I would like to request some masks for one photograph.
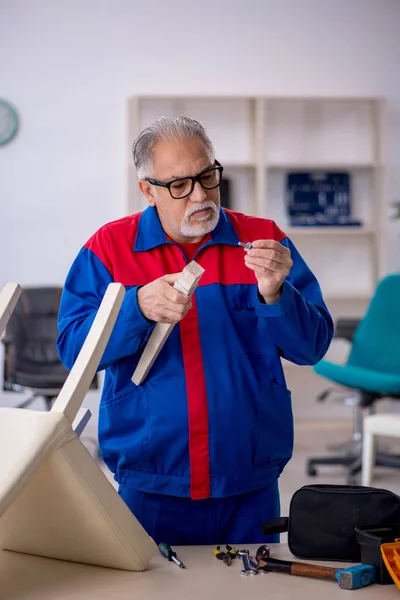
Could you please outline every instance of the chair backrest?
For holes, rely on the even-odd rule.
[[[21,289],[19,284],[12,282],[8,282],[0,292],[0,336],[2,336],[3,332],[7,325],[11,317],[19,298],[21,293]]]
[[[355,332],[349,357],[348,364],[359,366],[382,372],[394,374],[400,374],[400,274],[393,274],[382,279],[379,283],[365,315]]]
[[[41,365],[49,368],[53,365],[61,363],[56,349],[57,329],[57,318],[62,288],[52,287],[24,288],[11,317],[5,331],[5,342],[13,346],[13,366],[17,371],[21,369],[25,372],[36,371]]]
[[[52,407],[52,412],[61,412],[72,424],[81,406],[83,400],[92,382],[106,347],[120,309],[125,293],[125,287],[118,283],[110,283],[108,287],[83,345],[77,357],[65,383]]]
[[[4,388],[12,390],[14,385],[27,388],[54,389],[61,389],[68,375],[68,371],[60,360],[56,343],[58,332],[57,320],[62,290],[62,287],[27,287],[22,290],[21,295],[6,327],[4,340],[7,348],[5,355],[4,378]],[[95,376],[91,387],[97,388],[99,383]]]

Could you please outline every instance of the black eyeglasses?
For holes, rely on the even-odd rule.
[[[145,178],[150,184],[167,188],[172,198],[177,199],[181,199],[190,195],[193,191],[196,182],[198,181],[202,187],[204,189],[208,190],[216,188],[220,185],[223,169],[222,165],[215,159],[215,166],[207,169],[193,177],[187,177],[176,179],[167,183],[150,178]]]

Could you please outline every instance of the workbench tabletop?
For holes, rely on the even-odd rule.
[[[240,574],[243,562],[236,558],[229,567],[214,557],[210,546],[173,547],[187,568],[181,569],[158,554],[153,558],[147,571],[138,573],[114,570],[31,556],[0,550],[0,600],[154,600],[158,598],[165,600],[205,600],[209,598],[228,598],[232,600],[242,600],[246,598],[255,598],[308,600],[312,597],[322,597],[326,600],[343,600],[350,597],[356,597],[360,600],[382,600],[399,597],[399,590],[394,584],[383,586],[375,584],[359,590],[351,591],[341,590],[335,581],[313,579],[273,573],[247,577]],[[290,553],[286,544],[271,545],[271,556],[283,559],[296,560]],[[315,563],[347,568],[349,563]],[[258,546],[248,546],[253,556]]]

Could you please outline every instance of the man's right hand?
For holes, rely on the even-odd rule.
[[[182,320],[192,306],[191,298],[173,288],[174,283],[182,273],[175,273],[177,274],[166,275],[138,289],[138,301],[139,307],[143,315],[148,319],[152,321],[164,323],[176,323]]]

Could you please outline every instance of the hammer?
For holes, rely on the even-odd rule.
[[[375,570],[374,566],[361,564],[347,568],[338,568],[319,566],[312,564],[287,561],[267,557],[260,560],[258,564],[258,570],[268,572],[279,572],[294,575],[317,578],[322,578],[334,580],[338,581],[340,589],[355,590],[375,582]]]

